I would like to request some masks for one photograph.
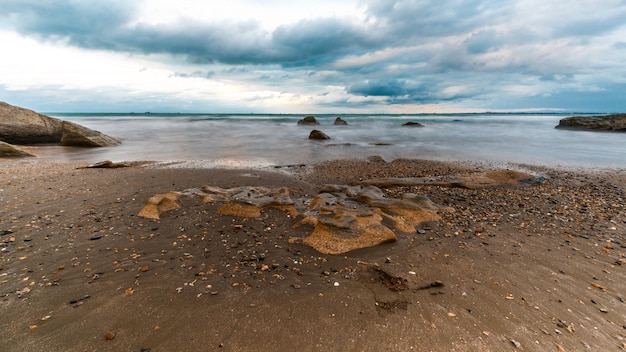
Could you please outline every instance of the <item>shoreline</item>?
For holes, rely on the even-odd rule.
[[[520,167],[544,176],[545,183],[521,186],[502,186],[471,189],[437,186],[405,186],[381,187],[387,197],[411,193],[424,195],[438,205],[453,208],[455,212],[440,212],[441,219],[422,224],[414,235],[400,232],[396,242],[336,255],[323,254],[308,246],[287,241],[292,236],[304,236],[311,228],[295,225],[295,220],[278,209],[264,209],[259,217],[246,218],[218,215],[216,204],[202,204],[192,198],[179,199],[181,208],[166,213],[157,221],[136,216],[149,198],[156,194],[211,185],[217,187],[258,186],[299,188],[306,194],[315,194],[323,184],[350,184],[361,180],[391,177],[427,177],[472,174],[490,169],[490,165],[403,159],[388,162],[357,160],[337,160],[283,170],[155,168],[149,165],[115,169],[76,169],[87,162],[0,161],[0,308],[6,318],[1,323],[3,345],[9,351],[68,350],[212,350],[240,351],[265,348],[280,350],[420,350],[509,351],[517,346],[525,350],[626,349],[626,256],[626,170],[562,170],[524,164]]]

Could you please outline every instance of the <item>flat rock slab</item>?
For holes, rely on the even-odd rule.
[[[250,218],[260,217],[264,208],[276,208],[289,214],[294,221],[294,227],[306,225],[312,226],[313,230],[308,236],[290,238],[289,243],[303,243],[325,254],[339,254],[362,248],[370,247],[398,240],[395,232],[416,233],[416,226],[422,223],[439,220],[438,211],[452,211],[452,209],[437,206],[426,197],[408,193],[401,198],[386,198],[377,186],[324,185],[316,196],[312,197],[303,194],[301,190],[287,187],[275,188],[245,186],[226,189],[218,187],[207,186],[197,189],[190,189],[179,192],[170,192],[151,197],[138,215],[146,218],[159,219],[162,213],[179,208],[177,201],[180,196],[186,196],[201,200],[202,203],[223,203],[217,210],[217,215]]]

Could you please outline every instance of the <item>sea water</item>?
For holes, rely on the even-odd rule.
[[[123,141],[120,146],[105,148],[58,148],[42,157],[49,159],[93,162],[107,160],[119,161],[152,160],[162,161],[191,160],[214,166],[244,167],[248,166],[257,167],[305,164],[332,159],[361,159],[376,155],[388,161],[399,158],[510,163],[524,163],[561,167],[626,167],[626,134],[615,132],[597,132],[554,129],[559,120],[569,115],[555,114],[462,114],[438,115],[341,115],[348,125],[333,125],[334,119],[340,115],[315,115],[319,126],[303,126],[296,123],[305,115],[169,114],[146,113],[142,114],[48,114],[51,116],[71,121],[102,132]],[[308,135],[314,129],[321,130],[332,138],[324,141],[309,140]],[[424,127],[407,127],[402,125],[407,122],[419,122]]]

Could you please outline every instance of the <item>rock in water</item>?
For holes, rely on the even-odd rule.
[[[73,123],[43,115],[27,109],[0,102],[0,139],[6,143],[26,145],[39,144],[61,143],[61,145],[72,146],[105,147],[120,144],[120,141],[101,133]]]
[[[300,125],[319,125],[319,123],[314,116],[307,116],[300,120],[299,120],[297,124]]]
[[[407,122],[402,125],[402,126],[409,127],[423,127],[425,126],[420,123],[416,122]]]
[[[62,126],[62,135],[59,143],[64,146],[95,147],[101,147],[117,145],[121,143],[120,141],[101,133],[71,122],[63,121]]]
[[[0,141],[0,157],[23,157],[34,156],[30,154],[10,144]]]
[[[0,102],[0,140],[12,144],[58,143],[61,137],[62,131],[62,121],[58,119],[52,118],[27,109]]]
[[[323,132],[318,130],[314,130],[310,132],[309,139],[318,140],[326,140],[331,138]]]
[[[615,131],[626,132],[626,114],[615,114],[617,115],[597,116],[574,116],[561,119],[559,123],[555,128],[562,129],[598,130],[599,131]]]
[[[337,117],[334,122],[334,125],[348,125],[348,123],[340,117]]]

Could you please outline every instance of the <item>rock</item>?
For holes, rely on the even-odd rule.
[[[64,146],[93,147],[101,147],[112,146],[122,144],[119,140],[115,139],[100,132],[92,130],[77,124],[63,120],[62,127],[62,135],[59,143]]]
[[[300,120],[299,120],[297,124],[300,125],[319,125],[319,123],[314,116],[307,116]]]
[[[416,225],[439,220],[438,212],[443,211],[448,212],[454,209],[437,206],[425,196],[407,193],[400,198],[386,198],[382,190],[373,186],[323,185],[318,196],[312,197],[303,194],[302,190],[284,187],[274,189],[263,187],[245,186],[227,189],[211,186],[157,195],[149,199],[146,205],[137,216],[158,219],[161,213],[180,207],[175,201],[180,195],[202,200],[202,203],[224,203],[217,209],[217,215],[223,215],[247,218],[257,218],[262,215],[261,210],[268,208],[275,208],[289,214],[291,219],[302,219],[294,226],[313,225],[313,232],[304,237],[291,237],[288,242],[305,244],[325,254],[339,254],[362,248],[370,247],[397,240],[396,230],[410,235],[416,233]],[[242,225],[235,225],[240,229]]]
[[[340,117],[337,117],[334,122],[334,125],[348,125],[348,123]]]
[[[317,140],[326,140],[331,138],[323,132],[318,130],[312,130],[308,138],[310,139]]]
[[[61,137],[62,131],[62,122],[61,120],[42,115],[30,110],[15,106],[0,101],[0,140],[13,144],[58,143]]]
[[[558,125],[554,128],[561,129],[591,130],[606,131],[613,131],[626,132],[626,114],[615,114],[617,115],[597,116],[576,116],[564,118],[560,120]]]
[[[382,163],[382,164],[386,163],[386,162],[383,157],[377,155],[374,155],[367,157],[367,159],[368,162],[377,163]]]
[[[26,152],[10,144],[0,141],[0,157],[32,157],[33,155]]]
[[[407,122],[402,125],[402,126],[409,127],[423,127],[425,126],[420,123],[416,122]]]
[[[83,146],[107,146],[120,144],[121,143],[113,138],[79,125],[37,113],[31,110],[0,102],[0,139],[6,143],[22,145],[61,143],[62,145]]]
[[[180,194],[176,192],[169,192],[166,194],[158,194],[148,199],[145,206],[142,209],[138,215],[139,216],[152,219],[159,219],[161,214],[164,212],[177,209],[180,207],[177,202],[176,202]]]
[[[81,168],[121,168],[128,167],[131,165],[124,163],[120,162],[120,163],[113,162],[109,160],[105,160],[105,161],[98,162]]]

